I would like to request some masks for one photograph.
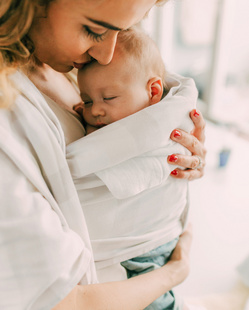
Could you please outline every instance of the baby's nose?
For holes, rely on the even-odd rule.
[[[92,115],[96,117],[97,116],[101,116],[105,115],[105,111],[103,105],[100,103],[93,103],[91,111],[92,111]]]

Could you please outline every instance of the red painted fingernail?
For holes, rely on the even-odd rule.
[[[173,170],[171,173],[171,175],[177,176],[178,172],[177,170]]]
[[[198,110],[195,110],[194,115],[196,117],[198,117],[200,114],[196,111]]]
[[[176,137],[176,138],[181,136],[181,132],[177,130],[175,130],[174,133],[174,137]]]
[[[179,158],[175,155],[170,155],[168,159],[170,162],[176,162],[178,159]]]

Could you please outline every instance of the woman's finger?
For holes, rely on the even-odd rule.
[[[185,131],[178,129],[177,129],[172,132],[170,137],[171,137],[172,140],[177,142],[181,144],[187,148],[193,155],[197,155],[204,159],[206,152],[206,151],[202,143],[193,135],[185,132]],[[191,166],[187,167],[185,168],[191,168]]]
[[[194,128],[191,133],[193,135],[202,143],[206,142],[205,141],[205,121],[200,111],[194,110],[193,109],[190,113],[190,118],[191,118],[193,122],[195,127]]]
[[[204,168],[198,169],[195,170],[191,169],[182,170],[178,168],[177,168],[173,170],[170,175],[175,178],[180,179],[186,179],[190,181],[196,179],[201,178],[204,174]]]
[[[202,177],[204,173],[206,150],[204,146],[205,136],[205,122],[203,117],[201,113],[195,109],[190,112],[190,116],[194,124],[194,128],[190,134],[184,131],[179,129],[175,129],[171,134],[171,139],[179,143],[188,149],[192,154],[192,156],[183,155],[177,154],[173,154],[168,157],[168,163],[179,166],[186,169],[182,170],[177,168],[171,172],[171,176],[175,178],[193,180]]]
[[[205,164],[205,163],[200,156],[194,155],[195,156],[177,154],[173,154],[169,156],[168,156],[167,160],[169,164],[174,165],[180,166],[184,168],[195,169],[204,168]]]
[[[180,239],[183,243],[184,241],[184,245],[187,250],[190,250],[192,244],[193,232],[193,228],[191,223],[188,223],[187,227],[186,228],[182,234],[181,233],[180,238],[179,241]]]
[[[179,277],[183,278],[181,280],[185,279],[189,273],[190,266],[189,261],[189,255],[192,242],[192,230],[191,228],[187,228],[181,235],[177,244],[170,258],[170,261],[166,264],[176,264],[175,266],[176,272],[179,272]],[[177,277],[177,273],[176,274]]]

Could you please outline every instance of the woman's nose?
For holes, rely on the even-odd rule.
[[[106,38],[102,41],[97,43],[88,50],[88,54],[92,57],[96,59],[101,65],[107,65],[112,59],[117,39],[118,32],[117,31],[109,30],[109,33],[108,33]]]

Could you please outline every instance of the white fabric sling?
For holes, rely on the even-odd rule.
[[[1,242],[0,253],[0,283],[1,287],[0,300],[0,309],[22,310],[45,309],[49,310],[68,294],[77,283],[87,284],[96,282],[96,272],[93,261],[90,242],[84,217],[65,157],[65,146],[64,135],[58,120],[41,94],[25,75],[17,71],[12,77],[20,92],[14,105],[7,109],[0,109],[0,207],[0,238]]]
[[[167,163],[167,156],[174,153],[189,154],[186,149],[170,139],[170,134],[174,128],[180,128],[190,132],[194,125],[189,117],[189,112],[196,106],[197,92],[194,81],[171,73],[168,82],[172,86],[169,94],[160,102],[121,120],[104,127],[87,136],[80,139],[67,146],[67,159],[87,222],[94,253],[95,262],[100,269],[146,252],[176,237],[181,233],[186,221],[188,206],[188,186],[186,180],[177,180],[169,178],[169,174],[176,167]]]

